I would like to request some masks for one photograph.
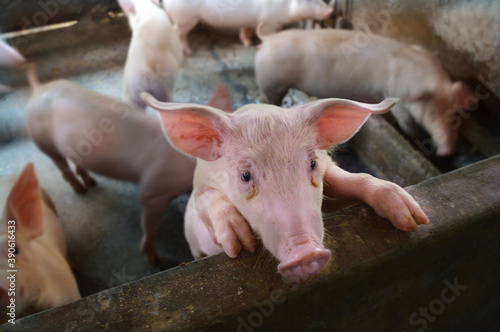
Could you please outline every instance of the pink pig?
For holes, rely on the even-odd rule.
[[[262,240],[264,245],[280,262],[278,269],[283,276],[297,280],[319,273],[331,257],[331,252],[323,246],[324,231],[321,211],[324,181],[329,187],[324,189],[331,195],[367,202],[382,216],[387,218],[399,229],[412,230],[429,220],[412,197],[397,185],[362,174],[351,174],[342,170],[332,161],[327,152],[330,147],[349,139],[372,114],[386,112],[396,101],[388,99],[377,105],[373,105],[338,99],[325,99],[289,109],[285,109],[270,105],[247,105],[232,113],[225,113],[212,107],[190,104],[160,103],[148,94],[142,95],[148,105],[160,111],[165,134],[176,148],[198,159],[194,178],[193,189],[185,214],[185,234],[193,254],[197,258],[225,251],[231,257],[236,257],[242,247],[250,251],[255,249],[254,231]]]
[[[194,159],[179,152],[171,146],[164,136],[158,117],[145,112],[140,112],[130,105],[108,96],[86,89],[66,80],[59,80],[39,85],[33,64],[26,64],[27,74],[33,89],[33,94],[27,105],[25,114],[28,133],[40,150],[49,156],[62,173],[64,178],[76,192],[83,193],[87,187],[95,186],[96,182],[87,170],[118,179],[138,183],[140,188],[140,200],[142,208],[141,225],[143,230],[142,249],[150,264],[155,264],[160,258],[156,250],[155,241],[163,213],[174,198],[191,190],[195,164]],[[76,163],[76,174],[82,179],[83,185],[68,165],[68,159]]]
[[[241,41],[247,46],[251,46],[252,29],[257,27],[260,22],[265,22],[270,33],[279,31],[285,25],[306,19],[323,20],[332,14],[333,9],[320,0],[254,0],[250,1],[246,0],[163,0],[163,7],[171,16],[176,26],[186,54],[193,54],[188,42],[188,33],[200,22],[219,28],[241,28],[240,35]]]
[[[0,67],[4,67],[19,68],[26,61],[24,57],[16,50],[10,46],[0,37]],[[0,84],[0,93],[7,93],[12,90],[10,87]]]
[[[402,126],[407,127],[413,121],[423,126],[431,135],[437,146],[436,155],[446,156],[454,153],[458,135],[457,114],[478,102],[472,91],[463,82],[452,82],[437,59],[424,49],[379,36],[354,31],[340,30],[289,30],[269,36],[260,36],[264,39],[262,47],[257,53],[255,61],[256,78],[262,94],[261,102],[279,105],[289,88],[295,88],[320,98],[336,97],[352,99],[367,102],[379,101],[388,97],[398,97],[406,108],[392,111]],[[359,46],[360,39],[364,43]]]
[[[16,50],[7,44],[4,40],[0,38],[0,67],[19,67],[26,61],[24,57]]]
[[[123,10],[127,14],[132,31],[132,37],[124,70],[124,77],[123,100],[143,109],[147,107],[140,97],[140,92],[149,92],[159,100],[172,102],[175,83],[178,71],[182,65],[183,61],[182,45],[168,15],[159,7],[148,0],[120,0],[119,2]]]
[[[39,186],[38,181],[32,162],[24,168],[21,175],[4,177],[0,179],[0,201],[2,205],[0,224],[1,230],[0,245],[2,249],[0,260],[0,310],[5,318],[14,322],[17,318],[74,301],[81,297],[74,276],[66,259],[66,244],[62,227],[58,219],[55,207],[49,196]]]

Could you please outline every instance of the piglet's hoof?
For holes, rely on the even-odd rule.
[[[80,184],[77,186],[73,186],[73,189],[77,194],[84,195],[87,193],[87,188]]]
[[[89,177],[87,181],[85,182],[85,186],[88,187],[88,188],[97,186],[97,182],[94,178],[90,177]]]

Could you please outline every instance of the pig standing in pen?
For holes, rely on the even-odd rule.
[[[163,0],[163,6],[172,18],[178,31],[185,53],[189,55],[193,54],[188,41],[188,34],[200,21],[216,28],[240,28],[240,39],[246,46],[250,46],[254,28],[262,22],[266,23],[268,33],[278,32],[283,26],[306,19],[322,20],[332,15],[333,9],[320,0],[254,0],[250,1],[244,0],[227,1],[223,0]],[[159,0],[154,0],[157,4]]]
[[[165,135],[177,149],[198,159],[191,196],[185,213],[185,234],[193,254],[197,258],[225,251],[231,257],[236,257],[242,247],[250,251],[255,250],[255,241],[252,230],[261,238],[264,245],[280,262],[277,270],[284,276],[296,280],[303,279],[320,272],[332,254],[323,245],[324,232],[321,211],[324,181],[326,185],[325,193],[334,198],[344,198],[366,202],[381,216],[390,220],[394,226],[402,230],[415,230],[419,224],[428,223],[428,219],[414,199],[400,187],[393,183],[377,179],[366,174],[352,174],[342,170],[332,161],[327,152],[330,147],[349,139],[372,114],[386,112],[396,101],[388,99],[377,105],[373,105],[338,99],[326,99],[288,109],[267,105],[247,105],[232,113],[225,113],[215,108],[192,104],[160,103],[149,94],[143,94],[146,103],[160,112]]]
[[[2,251],[0,258],[0,310],[7,319],[13,322],[18,318],[77,300],[80,296],[77,284],[66,258],[66,243],[61,225],[58,219],[54,204],[48,195],[40,188],[33,164],[29,163],[19,175],[4,177],[0,179],[0,199],[1,205],[0,218],[0,244]],[[13,270],[18,272],[8,272]]]
[[[155,241],[162,216],[170,203],[174,198],[191,190],[195,164],[195,160],[173,148],[165,138],[158,117],[154,115],[139,111],[132,106],[116,99],[84,88],[66,80],[58,80],[43,85],[38,82],[33,63],[26,66],[29,81],[34,93],[28,103],[25,113],[27,129],[29,134],[39,149],[51,158],[66,180],[76,192],[82,193],[97,183],[86,170],[122,180],[139,183],[142,212],[141,225],[143,230],[142,251],[147,257],[148,262],[153,265],[161,259],[156,250]],[[83,185],[69,167],[68,158],[76,164],[76,173],[83,181]],[[217,105],[217,95],[225,93],[218,88],[210,101]]]
[[[16,50],[10,46],[0,37],[0,67],[16,68],[20,68],[25,61],[26,61],[24,57]],[[0,84],[0,93],[6,93],[11,91],[10,87]]]
[[[295,88],[320,98],[336,97],[368,102],[379,101],[387,97],[399,97],[404,108],[398,107],[393,113],[402,127],[408,131],[414,121],[424,127],[437,146],[436,155],[445,156],[453,154],[458,136],[458,115],[478,102],[472,91],[463,82],[452,82],[437,59],[422,48],[375,35],[368,35],[361,32],[341,30],[290,30],[269,36],[261,36],[260,26],[258,32],[263,42],[262,48],[258,51],[255,61],[256,78],[262,95],[261,101],[277,105],[281,104],[282,99],[290,88]],[[365,40],[363,47],[357,48],[355,40]]]
[[[159,100],[166,101],[172,101],[175,82],[178,71],[182,65],[183,59],[182,45],[166,12],[148,0],[120,0],[119,4],[128,17],[132,33],[132,37],[124,70],[123,100],[142,109],[147,107],[140,97],[140,92],[149,92]]]

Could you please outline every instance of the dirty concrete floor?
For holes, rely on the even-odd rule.
[[[82,296],[135,280],[193,259],[183,235],[183,215],[188,195],[179,196],[170,206],[163,218],[157,242],[158,250],[164,261],[157,268],[148,265],[139,250],[141,235],[140,222],[140,210],[137,185],[118,181],[97,175],[98,186],[84,195],[74,193],[50,160],[36,148],[27,135],[24,120],[24,108],[30,95],[30,89],[26,85],[23,73],[1,70],[0,82],[18,87],[14,92],[0,97],[0,176],[18,173],[27,162],[33,161],[41,183],[54,200],[66,233],[70,259],[77,269],[76,274]],[[66,29],[46,32],[36,35],[17,47],[29,60],[36,63],[41,81],[45,82],[61,78],[69,79],[85,87],[116,97],[121,97],[123,71],[130,34],[126,19],[120,18],[101,22],[82,23]],[[190,38],[195,54],[186,59],[177,79],[174,100],[178,102],[206,103],[216,85],[222,83],[231,91],[235,107],[258,101],[259,95],[254,76],[253,63],[256,47],[246,48],[239,43],[237,32],[224,32],[201,28],[191,33]],[[366,171],[354,160],[353,154],[346,154],[344,159],[351,165],[351,170]],[[285,103],[290,104],[303,101],[305,97],[295,92],[288,95]]]

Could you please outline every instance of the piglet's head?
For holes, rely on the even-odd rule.
[[[20,175],[7,177],[0,180],[0,188],[4,192],[10,188],[8,196],[0,209],[0,311],[5,310],[13,301],[15,294],[15,311],[18,318],[28,314],[37,312],[68,303],[80,298],[79,292],[73,275],[65,258],[65,244],[62,228],[57,231],[54,222],[58,222],[54,205],[46,193],[40,188],[33,164],[29,163],[23,170]],[[14,279],[8,270],[18,270],[15,279],[15,292],[12,291]],[[8,318],[7,311],[3,313]],[[45,230],[45,225],[49,225]]]
[[[159,110],[165,134],[177,149],[198,159],[199,166],[206,171],[203,175],[207,182],[221,190],[245,218],[251,227],[262,239],[264,245],[280,262],[278,269],[281,274],[290,279],[303,279],[318,273],[329,260],[331,253],[323,245],[324,230],[321,213],[323,178],[330,161],[327,152],[329,148],[350,138],[372,114],[385,112],[394,104],[394,100],[387,100],[377,105],[364,104],[340,99],[326,99],[289,109],[285,109],[270,105],[247,105],[232,113],[226,113],[208,106],[157,102],[152,96],[142,96],[148,105]]]
[[[27,280],[37,276],[30,269],[30,249],[31,241],[43,234],[43,215],[42,198],[33,164],[29,163],[25,168],[14,184],[6,201],[0,220],[0,236],[1,254],[0,265],[2,274],[13,269],[9,264],[14,261],[7,259],[15,257],[15,267],[19,267],[19,273],[16,278],[16,295],[15,299],[17,316],[21,317],[27,308],[34,307],[39,302],[40,292],[36,280]],[[0,281],[0,311],[5,309],[10,302],[10,298],[13,294],[10,290],[10,281],[5,274]]]

